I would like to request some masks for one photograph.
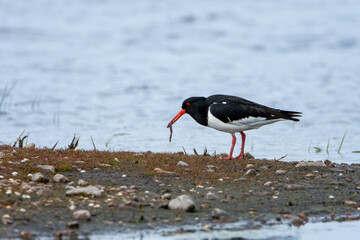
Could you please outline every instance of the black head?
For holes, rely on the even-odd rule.
[[[207,124],[207,111],[206,98],[204,97],[190,97],[183,102],[181,111],[172,119],[168,125],[168,127],[171,127],[183,114],[187,113],[189,114],[199,123],[206,126]]]
[[[204,97],[190,97],[183,101],[182,105],[182,109],[184,109],[186,113],[190,113],[189,114],[194,110],[197,109],[202,106],[205,102],[206,98]]]

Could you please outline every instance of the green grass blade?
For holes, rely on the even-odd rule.
[[[329,149],[330,137],[329,137],[326,149],[327,154],[329,154]]]
[[[344,141],[347,131],[348,130],[346,130],[343,137],[338,150],[338,154],[340,154],[340,151],[342,147]]]

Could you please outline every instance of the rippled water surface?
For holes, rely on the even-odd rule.
[[[360,146],[360,1],[356,0],[236,1],[189,1],[120,1],[116,0],[98,1],[72,0],[52,1],[0,0],[0,141],[11,144],[23,130],[29,135],[28,141],[35,142],[37,146],[51,147],[59,140],[58,147],[63,148],[70,143],[74,133],[80,137],[79,148],[92,150],[91,135],[98,149],[167,152],[182,151],[182,146],[190,153],[194,147],[200,152],[206,147],[209,152],[228,152],[232,136],[199,125],[189,116],[184,116],[175,124],[172,144],[168,142],[169,132],[166,125],[180,109],[182,101],[189,96],[206,96],[217,93],[236,95],[270,106],[287,110],[303,111],[303,118],[299,123],[283,122],[247,132],[246,150],[256,157],[273,159],[287,155],[286,160],[329,160],[341,162],[360,162]],[[340,154],[336,153],[346,131],[346,135]],[[316,154],[316,146],[322,151]]]

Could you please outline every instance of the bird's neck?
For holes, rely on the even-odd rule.
[[[208,120],[207,115],[208,109],[206,105],[201,105],[197,107],[196,111],[189,112],[189,113],[195,121],[202,125],[207,126],[208,124]]]

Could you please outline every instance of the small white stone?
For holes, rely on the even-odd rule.
[[[335,197],[333,195],[329,195],[329,199],[334,199]]]
[[[4,179],[4,176],[0,175],[0,179]]]
[[[128,176],[124,174],[123,176],[122,174],[122,178],[126,178]]]
[[[80,173],[85,173],[86,171],[85,170],[81,170]]]
[[[76,209],[77,208],[73,205],[70,205],[69,209],[72,211]]]
[[[21,198],[26,199],[30,199],[31,198],[30,195],[25,194],[21,196],[23,197]]]
[[[27,158],[23,158],[25,159],[21,160],[21,163],[25,163],[31,161]]]
[[[4,193],[7,195],[11,195],[12,194],[12,190],[10,189],[9,189]]]
[[[18,174],[18,172],[12,172],[13,177],[14,176],[17,176]]]
[[[26,212],[26,209],[22,208],[20,208],[19,211],[22,212]]]

